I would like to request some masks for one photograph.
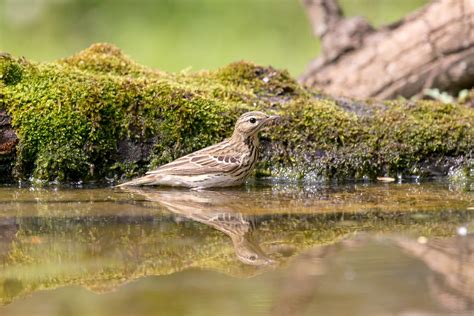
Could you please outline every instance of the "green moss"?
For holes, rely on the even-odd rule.
[[[465,165],[472,151],[474,135],[472,124],[474,120],[474,110],[466,105],[443,104],[434,102],[419,102],[393,101],[383,105],[357,104],[372,115],[362,115],[349,111],[331,98],[318,95],[301,87],[286,72],[245,62],[237,62],[214,71],[165,73],[136,64],[115,47],[105,44],[97,44],[74,56],[52,63],[33,63],[2,56],[0,63],[3,86],[0,101],[8,109],[20,139],[16,171],[19,178],[33,177],[40,180],[74,181],[136,175],[185,154],[221,140],[232,132],[235,119],[243,112],[257,109],[283,115],[282,123],[263,134],[263,152],[257,172],[262,175],[270,174],[295,178],[352,178],[401,173],[417,175],[429,174],[433,160],[448,167]]]
[[[301,94],[303,90],[294,79],[290,77],[289,73],[286,71],[277,70],[271,67],[263,67],[242,61],[240,62],[233,63],[216,71],[214,76],[225,85],[230,85],[243,86],[248,90],[260,95],[277,97],[284,95],[294,95]]]
[[[77,54],[59,61],[58,63],[63,65],[70,66],[86,71],[91,72],[126,76],[127,75],[136,76],[152,71],[148,71],[142,66],[137,64],[123,54],[118,48],[108,44],[98,43],[91,46],[86,50],[82,51]]]
[[[14,85],[22,79],[22,71],[21,67],[18,62],[9,56],[10,55],[0,53],[0,88],[2,85]]]

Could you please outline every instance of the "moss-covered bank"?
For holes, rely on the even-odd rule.
[[[320,178],[357,178],[368,176],[405,174],[414,175],[446,174],[450,169],[462,167],[469,171],[474,143],[474,109],[464,105],[430,102],[392,101],[385,104],[333,99],[305,89],[297,84],[286,72],[245,62],[237,62],[214,71],[166,73],[150,69],[137,64],[122,54],[120,50],[107,44],[96,44],[74,56],[51,63],[36,63],[0,54],[0,109],[6,109],[11,117],[13,128],[20,140],[15,153],[14,173],[17,178],[33,177],[40,180],[75,181],[136,176],[151,168],[218,141],[230,134],[236,117],[245,111],[257,109],[282,114],[282,123],[262,136],[263,150],[257,173],[263,175]],[[11,151],[0,155],[12,155]]]

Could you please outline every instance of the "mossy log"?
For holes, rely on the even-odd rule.
[[[243,112],[256,109],[282,115],[282,122],[262,135],[262,150],[256,175],[286,176],[292,179],[310,179],[357,178],[399,174],[419,176],[446,175],[450,170],[469,167],[474,146],[474,109],[467,105],[422,101],[397,100],[384,102],[360,101],[333,98],[300,86],[287,72],[243,62],[234,63],[214,71],[167,73],[147,68],[132,61],[117,48],[106,44],[96,44],[74,56],[50,63],[36,63],[4,54],[0,55],[0,179],[6,181],[31,178],[46,181],[69,181],[112,180],[139,175],[147,170],[218,141],[230,135],[236,118]]]

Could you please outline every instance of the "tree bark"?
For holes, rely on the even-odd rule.
[[[301,84],[319,89],[333,95],[342,95],[359,98],[391,99],[400,96],[409,97],[422,94],[426,88],[437,88],[444,91],[456,92],[474,86],[474,0],[436,0],[395,23],[376,30],[361,17],[343,18],[337,0],[302,0],[311,21],[314,34],[322,39],[322,55],[314,59],[308,66],[306,71],[299,79]]]
[[[16,146],[18,142],[18,138],[16,134],[11,125],[11,119],[9,115],[4,110],[0,110],[0,182],[7,181],[12,179],[12,169],[13,163],[15,156]]]
[[[4,111],[0,111],[0,154],[7,155],[11,154],[18,140],[16,135],[11,126],[11,119],[8,114]]]

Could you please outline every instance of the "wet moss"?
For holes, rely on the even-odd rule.
[[[15,59],[4,55],[0,56],[0,104],[8,109],[20,140],[16,165],[16,177],[61,182],[135,176],[178,157],[216,142],[230,135],[236,118],[243,112],[256,109],[282,114],[282,122],[264,134],[262,138],[263,150],[257,173],[261,175],[287,176],[300,179],[355,178],[400,174],[419,175],[446,174],[451,167],[467,166],[474,146],[474,110],[467,105],[447,104],[428,102],[391,101],[383,105],[357,102],[365,110],[356,112],[334,100],[303,88],[286,72],[245,62],[237,62],[213,71],[165,73],[139,65],[123,54],[119,49],[107,44],[97,44],[73,56],[53,63],[36,63]]]

